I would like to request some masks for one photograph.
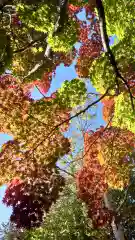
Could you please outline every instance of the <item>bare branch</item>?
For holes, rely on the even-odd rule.
[[[109,45],[109,39],[107,34],[106,23],[104,8],[102,2],[102,0],[96,0],[97,9],[98,9],[99,20],[101,36],[102,41],[104,49],[107,54],[111,64],[113,67],[116,77],[116,82],[118,93],[119,91],[119,83],[118,79],[121,79],[122,81],[126,86],[128,90],[130,97],[132,108],[134,112],[134,107],[133,98],[130,87],[128,83],[123,77],[120,72],[117,66],[117,61],[116,63],[115,57],[112,52]]]
[[[65,173],[68,175],[69,175],[74,178],[75,176],[71,173],[67,171],[66,170],[61,168],[58,166],[56,166],[56,168]]]
[[[91,148],[96,142],[101,136],[102,138],[103,133],[107,130],[112,120],[113,116],[112,114],[108,122],[104,128],[102,132],[100,132],[100,133],[97,137],[89,146],[87,150],[86,152],[85,150],[85,154],[81,157],[77,159],[78,160],[83,160],[84,158],[89,152]],[[71,163],[71,164],[76,161],[76,160],[73,160]]]
[[[16,50],[12,52],[14,53],[13,54],[24,52],[26,51],[33,46],[34,46],[34,44],[38,42],[40,39],[36,39],[38,40],[34,40],[27,44],[28,45],[24,47]]]
[[[53,132],[57,129],[62,125],[65,123],[66,123],[75,118],[81,114],[85,113],[88,109],[96,104],[102,100],[107,94],[110,88],[108,88],[104,94],[99,98],[90,104],[85,108],[69,118],[68,118],[55,126],[54,127],[48,135],[47,138],[51,136]],[[46,140],[46,136],[44,139],[39,142],[31,152],[30,155]]]
[[[54,130],[59,127],[63,124],[75,118],[84,113],[90,108],[102,100],[107,94],[109,90],[108,88],[107,91],[99,98],[87,106],[87,107],[82,110],[78,112],[74,115],[67,119],[55,126]]]
[[[42,93],[37,85],[35,85],[35,86],[39,92],[43,97],[44,99],[45,97],[46,96]]]
[[[37,71],[43,64],[44,61],[42,59],[40,62],[35,65],[32,69],[33,70],[30,70],[26,76],[24,76],[23,80],[27,78],[27,77],[31,77],[29,76],[31,75]]]

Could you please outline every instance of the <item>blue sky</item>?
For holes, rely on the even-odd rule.
[[[3,198],[6,187],[6,185],[5,185],[1,187],[0,188],[0,224],[3,222],[7,222],[10,215],[12,211],[12,210],[11,208],[7,208],[3,203],[2,205],[2,198]],[[12,137],[6,134],[0,134],[0,146],[5,143],[9,140],[13,139],[12,138]]]

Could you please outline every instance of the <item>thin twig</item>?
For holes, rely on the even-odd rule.
[[[47,97],[42,93],[37,85],[35,85],[35,86],[41,95],[45,98]]]
[[[89,146],[87,150],[86,152],[85,150],[85,154],[81,157],[77,159],[77,162],[79,160],[83,160],[89,152],[92,147],[101,136],[102,138],[103,133],[106,131],[110,124],[112,120],[113,116],[114,115],[112,115],[109,120],[107,124],[106,125],[103,130],[97,137]],[[71,163],[75,162],[76,160],[73,160]]]
[[[48,135],[47,138],[51,136],[53,132],[57,129],[62,125],[65,123],[69,122],[70,121],[80,115],[86,112],[89,108],[93,106],[102,100],[107,94],[109,90],[109,87],[104,94],[99,98],[90,104],[85,108],[74,115],[70,117],[56,125],[54,127]],[[33,151],[34,151],[46,140],[46,136],[44,139],[37,144],[30,154],[31,155]]]
[[[37,118],[30,114],[28,114],[29,116],[38,122],[46,127],[47,125],[47,124],[41,121]]]
[[[73,177],[74,179],[75,176],[71,173],[67,171],[66,170],[61,168],[58,166],[55,167],[60,170],[61,171],[62,171],[67,174]]]

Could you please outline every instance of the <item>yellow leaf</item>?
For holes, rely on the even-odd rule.
[[[98,155],[98,159],[101,166],[105,164],[105,162],[103,156],[101,152],[99,152]]]

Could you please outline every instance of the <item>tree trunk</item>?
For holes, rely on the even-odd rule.
[[[116,220],[114,216],[111,223],[111,225],[113,232],[114,235],[116,240],[126,240],[124,236],[124,232],[120,223],[118,223],[116,224],[115,220]],[[114,212],[114,210],[110,201],[109,200],[108,193],[105,193],[104,195],[104,199],[105,207],[109,209],[109,210],[113,210]]]

